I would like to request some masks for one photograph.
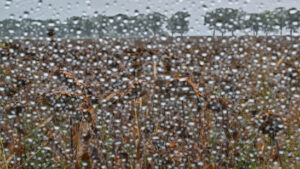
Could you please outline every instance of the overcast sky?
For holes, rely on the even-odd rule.
[[[141,13],[146,13],[155,11],[160,12],[168,16],[180,10],[187,11],[191,14],[190,23],[190,35],[196,35],[211,34],[203,25],[203,15],[206,11],[221,7],[226,7],[242,9],[248,12],[258,12],[266,10],[270,10],[282,6],[287,8],[294,7],[300,9],[300,0],[76,0],[4,0],[0,0],[0,21],[13,15],[16,19],[24,15],[24,11],[28,11],[29,15],[28,17],[36,19],[48,19],[48,18],[65,20],[68,17],[76,15],[93,15],[96,10],[99,14],[112,15],[123,13],[133,15],[135,10],[137,10]]]

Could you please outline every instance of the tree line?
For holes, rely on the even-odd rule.
[[[275,33],[279,33],[281,36],[284,30],[288,30],[290,35],[293,35],[293,33],[297,32],[300,26],[300,11],[295,8],[284,9],[282,6],[271,11],[269,10],[259,13],[246,13],[245,11],[236,9],[228,8],[218,8],[212,11],[206,12],[204,19],[204,25],[208,26],[209,29],[213,31],[213,36],[215,35],[216,31],[221,32],[222,36],[226,33],[230,31],[233,36],[236,31],[250,29],[253,33],[253,35],[257,36],[259,32],[263,32],[267,35],[272,32]]]
[[[55,37],[66,38],[85,38],[114,37],[139,37],[163,35],[168,36],[170,32],[172,35],[177,34],[183,35],[185,33],[189,31],[189,23],[188,18],[190,14],[179,10],[170,17],[168,17],[158,12],[155,12],[147,14],[137,14],[134,16],[130,16],[123,14],[119,14],[112,16],[108,16],[97,14],[91,17],[85,16],[75,16],[68,18],[64,21],[49,19],[45,20],[23,19],[18,20],[14,19],[6,19],[0,22],[0,37],[45,37],[49,36],[49,30],[55,33]]]
[[[108,16],[97,14],[93,16],[75,16],[68,18],[64,21],[49,19],[45,20],[23,19],[6,19],[0,22],[0,37],[47,37],[49,30],[53,30],[56,37],[65,38],[88,38],[111,37],[137,37],[166,36],[178,34],[181,36],[189,31],[189,20],[190,14],[187,12],[179,11],[168,17],[158,12],[154,12],[147,14],[140,14],[136,11],[137,14],[133,16],[129,16],[124,14],[119,14],[112,16]],[[290,36],[291,35],[299,30],[300,24],[300,11],[295,8],[284,9],[282,6],[271,11],[267,10],[260,13],[248,13],[242,10],[230,8],[218,8],[212,11],[206,12],[204,16],[204,25],[208,27],[213,32],[213,36],[215,36],[216,32],[220,32],[222,36],[229,32],[234,36],[235,32],[240,31],[248,30],[252,31],[254,36],[257,36],[259,32],[263,32],[268,36],[271,32],[282,35],[285,30],[289,31]]]

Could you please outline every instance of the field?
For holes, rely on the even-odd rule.
[[[182,168],[299,168],[300,154],[300,37],[278,36],[261,37],[243,36],[241,37],[187,37],[140,39],[54,40],[43,41],[33,40],[2,40],[0,50],[0,168]]]

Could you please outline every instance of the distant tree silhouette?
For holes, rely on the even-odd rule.
[[[295,8],[292,8],[288,9],[287,13],[288,15],[287,20],[287,24],[286,26],[289,31],[290,31],[290,35],[292,36],[294,32],[298,31],[297,30],[300,26],[299,21],[300,23],[300,11],[299,11]]]
[[[168,19],[167,24],[167,29],[171,31],[172,37],[174,33],[178,33],[182,36],[184,33],[188,32],[189,28],[189,24],[188,17],[190,17],[190,14],[186,12],[178,11],[180,12],[177,12]]]
[[[283,7],[279,7],[271,11],[266,10],[266,11],[259,13],[247,13],[241,10],[234,9],[228,8],[218,8],[213,11],[206,12],[204,19],[204,25],[208,25],[208,29],[213,30],[213,36],[215,35],[215,31],[219,31],[222,35],[228,31],[230,31],[234,36],[234,31],[243,29],[248,28],[252,31],[254,36],[258,36],[258,32],[263,31],[267,36],[271,32],[278,32],[279,30],[281,36],[284,28],[290,31],[290,36],[299,29],[300,25],[300,12],[295,8],[291,8],[287,10]]]
[[[163,27],[162,27],[165,21],[166,17],[166,16],[161,14],[157,12],[154,12],[147,15],[147,25],[154,35],[158,35],[156,34],[161,33],[163,32]]]
[[[277,7],[274,11],[273,9],[274,19],[275,28],[277,25],[278,29],[279,27],[280,35],[282,35],[283,28],[287,25],[287,19],[288,17],[287,10],[284,9],[286,8],[280,7],[278,9]]]

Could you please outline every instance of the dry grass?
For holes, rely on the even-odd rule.
[[[0,129],[3,142],[0,164],[1,168],[61,168],[225,168],[299,168],[299,146],[300,64],[299,51],[300,37],[226,37],[222,38],[200,37],[164,39],[115,39],[63,41],[48,45],[39,41],[19,41],[9,42],[1,49],[0,84],[0,105]]]

